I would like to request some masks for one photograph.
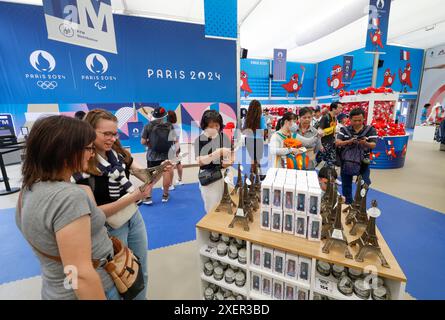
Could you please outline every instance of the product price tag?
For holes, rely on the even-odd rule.
[[[316,279],[315,288],[323,292],[332,293],[333,291],[333,285],[330,281],[323,279],[317,277]]]

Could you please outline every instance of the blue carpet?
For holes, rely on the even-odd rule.
[[[445,286],[445,274],[437,271],[441,269],[442,264],[445,260],[445,215],[426,208],[372,189],[368,197],[368,204],[373,198],[378,201],[382,214],[377,222],[378,226],[407,277],[407,292],[418,299],[445,299],[445,291],[437,289]],[[155,201],[153,205],[149,206],[144,205],[140,207],[146,224],[150,250],[193,240],[195,239],[195,226],[204,214],[204,209],[198,184],[183,185],[171,192],[171,197],[169,203],[161,203],[161,189],[154,190],[153,197]],[[35,276],[40,274],[39,265],[29,246],[22,237],[15,225],[13,209],[0,210],[0,236],[2,240],[0,247],[0,284],[3,283]]]
[[[41,274],[39,261],[34,255],[30,246],[24,238],[15,223],[15,208],[0,210],[0,239],[2,239],[0,246],[0,284],[13,281],[36,276]]]
[[[195,224],[205,215],[205,211],[198,184],[189,184],[177,187],[175,191],[170,191],[170,200],[166,203],[161,203],[162,193],[162,189],[154,189],[153,196],[154,203],[151,205],[144,205],[140,206],[140,210],[143,216],[146,226],[148,235],[149,249],[151,250],[197,239],[196,238]]]

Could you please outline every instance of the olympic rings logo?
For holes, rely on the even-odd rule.
[[[37,84],[41,89],[46,90],[48,89],[51,90],[55,89],[58,85],[56,81],[38,81]]]

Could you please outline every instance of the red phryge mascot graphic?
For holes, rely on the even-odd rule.
[[[384,77],[384,81],[382,86],[385,87],[391,87],[393,85],[396,75],[396,74],[391,75],[391,70],[389,68],[385,70]]]
[[[399,68],[399,73],[400,81],[402,85],[402,88],[400,92],[407,92],[407,87],[408,85],[411,89],[412,87],[411,74],[412,70],[411,65],[412,64],[408,63],[403,71],[400,69]]]
[[[248,83],[248,76],[246,72],[245,71],[241,71],[240,82],[240,87],[242,92],[244,92],[244,96],[247,97],[252,91]]]
[[[405,144],[402,150],[402,157],[405,157],[407,152],[407,144]]]
[[[335,91],[334,96],[339,90],[344,89],[346,85],[347,84],[343,83],[343,71],[341,66],[339,65],[335,65],[332,69],[330,79],[328,76],[327,83],[329,87],[330,87]],[[356,73],[356,70],[353,70],[351,76],[351,80],[355,77]]]
[[[386,153],[389,159],[392,160],[396,158],[397,158],[396,152],[395,151],[394,142],[392,140],[388,140],[387,143]]]
[[[303,71],[301,82],[300,84],[299,81],[299,75],[297,74],[293,74],[289,82],[285,84],[282,85],[282,86],[287,92],[286,96],[288,97],[290,93],[293,93],[297,99],[299,91],[302,89],[302,88],[304,80],[305,68],[304,66],[300,66]]]
[[[383,49],[382,36],[382,32],[379,27],[377,29],[375,32],[375,33],[370,32],[371,41],[375,47],[379,47]]]

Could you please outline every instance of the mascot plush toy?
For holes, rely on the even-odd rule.
[[[309,166],[309,158],[306,154],[306,152],[296,155],[290,154],[286,156],[286,166],[282,166],[284,167],[288,167],[286,168],[291,169],[306,170]],[[302,142],[296,139],[292,138],[288,138],[283,141],[285,148],[295,148],[297,149],[302,147]]]

